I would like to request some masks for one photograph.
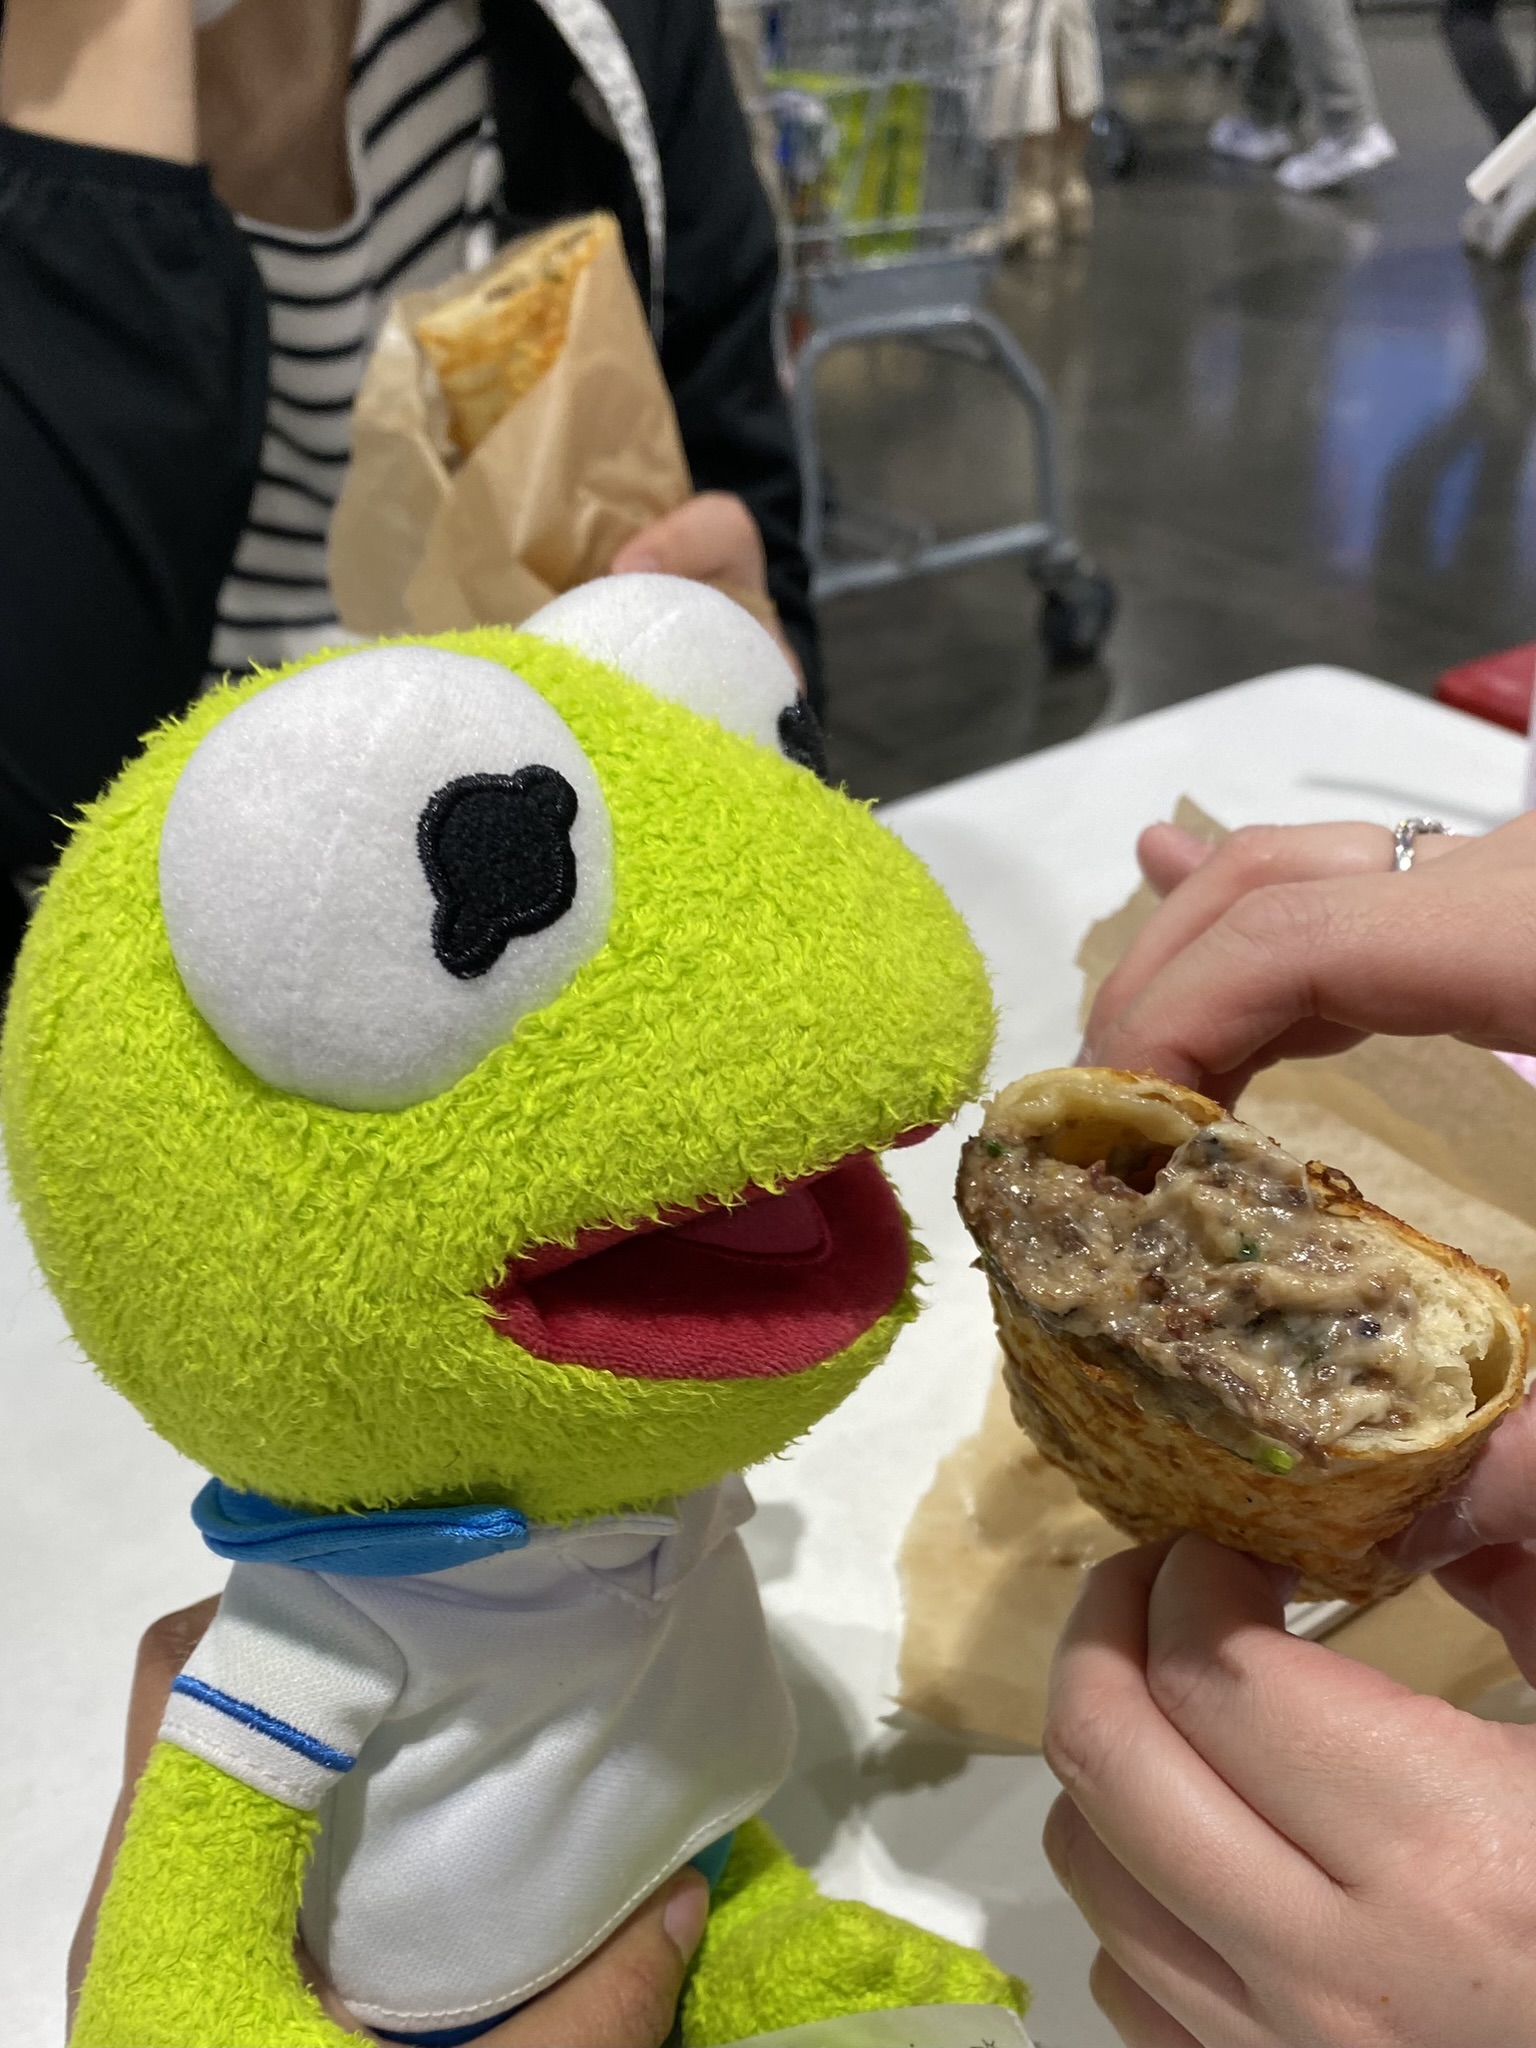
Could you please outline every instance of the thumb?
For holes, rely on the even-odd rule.
[[[609,565],[608,573],[612,575],[644,573],[665,573],[668,568],[665,549],[657,545],[654,537],[647,533],[628,542],[615,553]]]
[[[1414,1572],[1434,1571],[1485,1546],[1536,1542],[1536,1404],[1529,1395],[1496,1426],[1460,1489],[1427,1509],[1387,1548],[1394,1561]]]
[[[661,2048],[671,2032],[687,1967],[702,1938],[709,1908],[709,1888],[701,1873],[688,1867],[659,1889],[606,1943],[572,1973],[481,2038],[480,2048]]]
[[[1217,851],[1215,847],[1172,822],[1159,822],[1145,829],[1137,840],[1136,855],[1144,876],[1156,895],[1165,897]]]

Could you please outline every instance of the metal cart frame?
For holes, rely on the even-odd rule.
[[[1038,0],[722,0],[723,12],[757,15],[765,64],[747,105],[775,146],[783,264],[781,322],[805,501],[802,536],[818,601],[1017,555],[1042,595],[1040,631],[1053,660],[1081,661],[1095,654],[1113,618],[1114,592],[1066,529],[1054,403],[1030,355],[982,301],[999,258],[1009,181],[999,174],[997,145],[983,133],[1001,64],[1027,61],[1039,14]],[[893,340],[963,356],[995,370],[1026,413],[1034,452],[1034,517],[941,540],[922,521],[889,509],[851,519],[829,510],[815,378],[824,359],[837,350]],[[808,105],[820,154],[808,173],[793,125]],[[833,552],[828,541],[862,523],[872,546]]]

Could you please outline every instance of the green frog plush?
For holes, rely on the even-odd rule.
[[[11,1175],[40,1260],[86,1353],[161,1435],[212,1473],[193,1514],[231,1573],[215,1624],[176,1683],[106,1894],[73,2037],[77,2048],[318,2048],[345,2041],[295,1967],[296,1930],[359,2020],[391,2041],[468,2042],[582,1961],[670,1873],[696,1860],[716,1887],[679,2019],[685,2043],[723,2042],[840,2013],[957,2002],[1022,2009],[1023,1989],[980,1956],[856,1903],[823,1899],[756,1816],[790,1766],[794,1727],[736,1525],[751,1511],[739,1470],[782,1450],[858,1385],[914,1311],[914,1245],[875,1153],[950,1116],[979,1085],[993,1023],[983,969],[956,913],[910,852],[816,772],[819,738],[772,639],[723,597],[667,578],[629,577],[574,592],[528,623],[322,656],[212,693],[159,732],[77,827],[29,932],[8,1011],[0,1076]]]

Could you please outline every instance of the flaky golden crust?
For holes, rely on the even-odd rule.
[[[447,405],[450,433],[461,455],[471,454],[515,401],[524,396],[550,368],[564,347],[577,278],[616,231],[610,216],[593,214],[512,242],[491,268],[472,277],[463,291],[418,319],[413,332],[433,366]]]
[[[1397,1590],[1408,1581],[1378,1547],[1465,1474],[1494,1422],[1522,1397],[1528,1341],[1526,1314],[1509,1300],[1505,1277],[1367,1203],[1343,1173],[1312,1163],[1307,1175],[1326,1212],[1370,1220],[1440,1266],[1492,1308],[1499,1338],[1473,1378],[1479,1401],[1470,1419],[1437,1441],[1415,1449],[1352,1449],[1346,1440],[1330,1448],[1324,1467],[1274,1475],[1204,1435],[1159,1404],[1147,1372],[1110,1343],[1047,1329],[1015,1292],[979,1238],[1006,1362],[1005,1376],[1015,1417],[1048,1459],[1072,1476],[1084,1498],[1127,1534],[1145,1542],[1185,1528],[1301,1571],[1303,1592],[1366,1600]],[[1105,1125],[1151,1147],[1182,1142],[1173,1119],[1185,1121],[1184,1136],[1228,1114],[1208,1099],[1154,1078],[1086,1068],[1033,1077],[1004,1091],[989,1107],[982,1134],[1008,1141],[1063,1135],[1070,1157],[1074,1130],[1090,1131],[1094,1150]]]

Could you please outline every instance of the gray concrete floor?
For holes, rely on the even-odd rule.
[[[1425,691],[1447,664],[1536,636],[1536,377],[1520,278],[1470,265],[1455,240],[1463,176],[1489,143],[1427,16],[1377,17],[1367,31],[1385,115],[1402,157],[1348,194],[1305,199],[1283,194],[1265,173],[1216,163],[1203,148],[1204,130],[1231,90],[1214,77],[1128,80],[1123,97],[1142,118],[1143,164],[1129,180],[1101,185],[1094,243],[1049,264],[1012,260],[1000,271],[992,302],[1041,366],[1057,398],[1074,531],[1118,586],[1121,616],[1099,665],[1052,675],[1036,642],[1034,591],[1014,561],[825,606],[832,765],[857,794],[884,799],[940,782],[1083,731],[1295,662],[1334,661]],[[948,532],[1028,514],[1031,463],[1024,419],[989,373],[967,362],[888,345],[829,359],[820,382],[826,456],[843,495],[913,510]]]

